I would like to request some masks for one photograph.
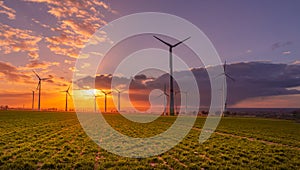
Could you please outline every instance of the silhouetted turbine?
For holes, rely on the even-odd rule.
[[[36,91],[32,90],[32,110],[34,110],[34,96],[35,92]]]
[[[102,90],[101,91],[105,96],[105,104],[104,102],[105,106],[104,104],[105,108],[105,114],[107,111],[107,95],[113,93],[110,91],[111,92],[106,92]]]
[[[66,98],[65,107],[65,111],[68,111],[68,94],[71,98],[71,96],[69,92],[69,90],[71,85],[69,85],[69,86],[65,91],[61,91],[61,92],[65,92],[66,93],[66,97],[65,100]]]
[[[38,84],[36,89],[39,90],[38,105],[38,109],[40,112],[40,108],[41,94],[41,83],[43,80],[47,80],[50,78],[41,78],[33,69],[33,72],[39,80]]]
[[[118,94],[118,112],[121,112],[120,107],[121,103],[120,102],[120,96],[122,91],[118,90],[120,89],[115,88],[115,89]]]
[[[226,78],[228,78],[234,82],[235,82],[235,79],[230,76],[227,72],[226,68],[227,64],[226,66],[226,60],[225,60],[223,65],[224,73],[223,73],[217,76],[219,76],[224,75],[225,77],[223,84],[223,90],[225,90]],[[227,94],[225,98],[225,96],[224,92],[222,98],[223,99],[224,105],[224,110],[223,115],[227,110]]]
[[[166,89],[166,84],[164,84],[164,90],[163,94],[162,94],[156,97],[158,98],[164,95],[168,97],[169,97],[169,94],[167,94]],[[165,97],[163,98],[164,102],[163,100],[164,105],[164,109],[163,114],[167,115],[166,114],[166,101]]]
[[[169,91],[170,97],[170,102],[169,111],[171,116],[174,116],[174,97],[173,80],[173,70],[172,53],[172,49],[182,43],[190,38],[190,37],[187,38],[173,45],[170,44],[155,36],[153,37],[157,39],[160,41],[168,46],[169,46],[169,61],[170,67],[169,65],[170,69],[170,93]]]

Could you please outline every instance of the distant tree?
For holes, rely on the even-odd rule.
[[[300,122],[300,110],[296,110],[292,112],[292,116],[296,119],[297,122]]]

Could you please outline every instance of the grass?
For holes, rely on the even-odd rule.
[[[209,140],[202,144],[197,143],[205,118],[198,118],[194,127],[181,143],[172,149],[161,155],[143,159],[125,158],[108,152],[98,147],[85,133],[81,127],[75,113],[40,112],[0,111],[0,169],[202,169],[300,169],[300,138],[299,134],[300,124],[292,121],[268,119],[250,118],[233,118],[227,117],[222,119],[216,131]],[[141,124],[131,122],[117,115],[105,115],[106,120],[117,130],[124,134],[136,137],[148,137],[162,132],[168,128],[174,121],[175,117],[163,117],[151,123]]]

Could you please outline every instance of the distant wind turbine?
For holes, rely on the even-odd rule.
[[[224,75],[225,77],[224,81],[223,82],[223,90],[225,90],[226,78],[228,78],[234,82],[235,82],[235,79],[230,76],[227,72],[226,68],[227,66],[226,61],[225,59],[223,66],[224,73],[223,73],[218,76]],[[224,103],[224,113],[223,111],[222,116],[224,116],[224,114],[227,110],[227,95],[226,95],[223,93],[222,99]]]
[[[120,89],[115,88],[115,90],[118,94],[118,112],[121,112],[120,107],[121,103],[120,102],[120,96],[122,92],[123,91],[118,90]]]
[[[173,69],[172,52],[173,48],[177,46],[190,38],[190,37],[187,38],[173,45],[172,45],[161,39],[156,36],[153,37],[165,44],[169,47],[169,61],[170,67],[169,65],[170,69],[170,89],[169,93],[170,97],[170,102],[169,111],[171,116],[174,116],[174,97],[173,80]]]
[[[66,113],[68,110],[68,96],[72,97],[71,96],[69,92],[69,90],[71,85],[69,85],[67,89],[65,91],[61,91],[61,92],[65,92],[66,94],[65,108]]]
[[[113,93],[110,91],[111,92],[106,92],[103,90],[100,91],[105,95],[105,104],[104,102],[105,110],[105,114],[107,111],[107,95]]]
[[[166,84],[164,84],[164,89],[163,94],[162,94],[157,97],[160,97],[164,95],[168,97],[169,97],[169,94],[167,94],[166,89]],[[163,100],[164,106],[163,116],[164,115],[166,115],[166,104],[167,106],[165,97],[163,98],[164,102]]]
[[[94,95],[94,112],[97,112],[97,98],[103,96],[101,95]]]
[[[41,78],[33,69],[33,72],[39,80],[38,84],[36,89],[39,90],[38,103],[38,109],[40,112],[40,108],[41,94],[41,85],[42,81],[50,79],[48,78]]]

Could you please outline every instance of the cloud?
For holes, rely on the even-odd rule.
[[[246,53],[252,53],[252,50],[248,49],[247,51],[246,49]]]
[[[41,69],[47,69],[51,66],[58,66],[61,64],[57,62],[49,62],[36,60],[33,60],[29,61],[28,65],[27,63],[25,67],[20,67],[20,69],[24,70]]]
[[[13,9],[8,7],[4,4],[4,1],[0,1],[0,14],[4,14],[7,15],[8,18],[12,20],[15,19],[16,13],[17,12]]]
[[[34,35],[33,31],[27,30],[23,30],[19,29],[0,23],[0,50],[5,54],[7,54],[15,52],[26,52],[29,57],[33,59],[37,59],[39,56],[38,52],[39,48],[37,43],[41,41],[42,37]]]
[[[73,64],[74,62],[75,61],[68,60],[64,60],[64,63],[69,64]]]
[[[57,22],[55,26],[50,29],[58,34],[50,36],[45,38],[49,49],[56,54],[67,56],[73,58],[78,58],[79,51],[89,39],[93,33],[103,25],[106,24],[104,12],[116,13],[116,11],[112,10],[110,6],[104,2],[96,0],[68,0],[64,1],[58,0],[24,0],[28,2],[38,3],[42,3],[46,4],[49,9],[48,13],[56,18]],[[40,24],[40,21],[32,20],[36,23]],[[41,26],[47,27],[47,25],[43,25]]]
[[[284,42],[277,42],[271,45],[272,50],[276,50],[276,49],[288,46],[293,44],[293,42],[291,41],[288,41]]]
[[[0,71],[1,79],[3,79],[7,81],[16,82],[30,82],[28,81],[32,78],[31,77],[27,75],[23,72],[19,71],[17,67],[12,65],[11,63],[5,62],[1,62],[0,60]]]
[[[300,65],[300,60],[296,60],[298,61],[294,61],[292,64],[296,65]]]
[[[41,23],[41,22],[33,18],[32,17],[32,21],[37,24],[45,28],[51,28],[49,25]]]
[[[287,55],[291,54],[291,51],[283,51],[282,53],[283,55]]]
[[[277,64],[265,62],[250,62],[246,63],[238,63],[227,65],[227,73],[237,81],[234,82],[227,79],[228,91],[228,104],[233,105],[245,100],[260,97],[300,94],[299,90],[292,88],[300,86],[300,65]],[[169,78],[168,74],[164,74],[154,79],[141,75],[135,76],[133,80],[129,80],[129,78],[121,77],[114,77],[117,85],[124,87],[125,82],[131,81],[129,88],[133,94],[131,97],[136,100],[144,100],[148,103],[148,94],[151,90],[156,89],[163,90],[164,84],[168,85]],[[201,106],[209,106],[210,104],[211,92],[209,78],[206,69],[202,68],[194,68],[192,71],[197,81],[199,87]],[[112,77],[111,75],[101,75],[96,77],[96,81],[91,77],[84,78],[75,82],[79,87],[92,87],[93,83],[95,83],[95,87],[98,88],[110,89]],[[187,71],[174,72],[174,77],[180,77],[180,82],[185,84],[188,87],[192,77],[188,77]],[[192,99],[195,94],[189,94],[189,98]],[[145,84],[143,80],[147,79],[148,80]],[[140,96],[140,92],[142,92],[144,96]],[[174,89],[178,89],[177,84]]]

